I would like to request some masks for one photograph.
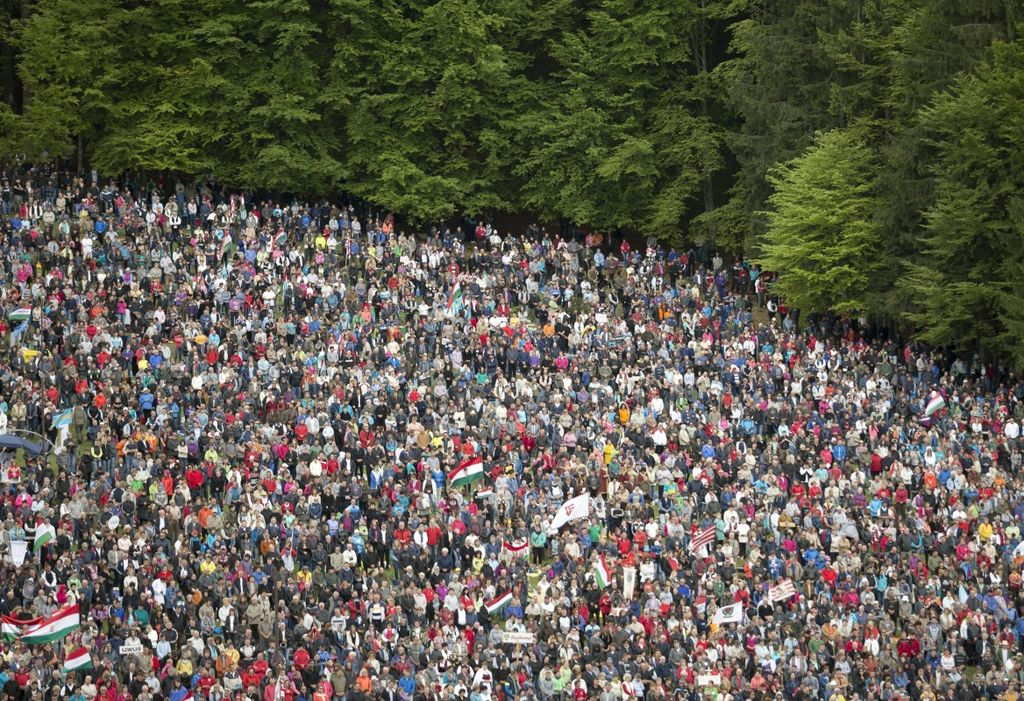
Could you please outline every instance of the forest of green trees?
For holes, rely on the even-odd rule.
[[[316,194],[342,190],[416,219],[511,211],[606,230],[622,228],[676,243],[699,242],[745,252],[780,277],[776,290],[797,308],[883,318],[937,347],[974,349],[1024,367],[1024,50],[1022,0],[0,0],[0,156],[79,159],[104,173],[135,171],[212,174],[224,184]]]

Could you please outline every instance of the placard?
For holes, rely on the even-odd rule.
[[[502,644],[533,644],[537,641],[533,632],[519,632],[507,631],[502,633]]]

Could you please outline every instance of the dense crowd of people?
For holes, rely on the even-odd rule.
[[[0,188],[4,315],[0,322],[0,433],[46,440],[42,456],[15,449],[4,453],[0,614],[23,621],[78,604],[82,624],[58,643],[34,644],[13,636],[1,644],[0,687],[13,701],[339,701],[379,699],[820,700],[1019,699],[1024,677],[1021,427],[1024,387],[1010,372],[976,358],[952,360],[864,333],[856,320],[804,320],[771,298],[764,276],[749,262],[583,234],[562,237],[537,226],[510,234],[490,227],[404,227],[349,206],[265,201],[202,182],[105,183],[44,170],[8,170]],[[483,478],[461,488],[449,484],[449,473],[476,456],[483,460]],[[552,529],[559,506],[587,493],[587,516]],[[53,537],[17,560],[9,545],[52,527]],[[86,649],[93,667],[63,672],[68,650]],[[717,612],[739,603],[739,621],[716,623]],[[690,547],[710,527],[712,542]]]

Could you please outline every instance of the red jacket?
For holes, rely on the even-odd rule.
[[[920,652],[920,643],[917,638],[902,638],[897,644],[897,652],[900,657],[909,658],[916,657]]]

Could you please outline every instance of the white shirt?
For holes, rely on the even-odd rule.
[[[749,538],[749,533],[751,528],[749,524],[745,521],[739,523],[736,528],[737,538],[740,543],[747,543]]]

